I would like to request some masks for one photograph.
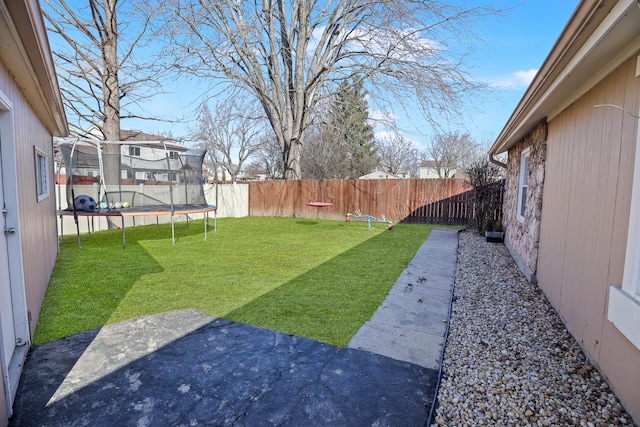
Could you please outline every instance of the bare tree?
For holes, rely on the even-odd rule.
[[[481,234],[485,231],[493,231],[491,230],[484,230],[486,223],[493,224],[497,221],[501,221],[499,214],[501,211],[500,195],[504,190],[504,172],[501,168],[490,162],[487,157],[474,161],[468,168],[469,182],[474,191],[474,206],[477,230]]]
[[[44,0],[43,10],[51,40],[63,99],[70,121],[70,130],[73,135],[84,136],[89,128],[96,129],[105,140],[120,141],[121,120],[129,118],[149,118],[133,111],[141,101],[158,93],[163,68],[159,66],[157,57],[149,54],[149,45],[146,41],[152,16],[150,12],[134,7],[134,3],[118,0],[86,0],[82,3],[65,0]],[[105,157],[104,167],[106,183],[119,181],[118,168],[120,147],[116,145],[105,145],[103,153],[113,155]],[[137,51],[145,49],[143,53]]]
[[[196,131],[192,134],[192,138],[203,142],[203,146],[207,151],[214,164],[222,167],[230,176],[232,181],[236,182],[243,165],[249,158],[261,150],[264,144],[268,124],[258,108],[240,100],[234,98],[222,102],[218,102],[213,113],[205,103],[202,107],[197,120],[198,126]]]
[[[381,164],[388,173],[397,174],[400,170],[405,169],[415,174],[416,165],[418,157],[418,151],[413,142],[400,134],[396,133],[383,138],[378,138],[377,143],[378,148],[377,150]]]
[[[349,171],[349,151],[346,143],[339,137],[335,129],[327,123],[322,121],[322,114],[319,114],[318,121],[309,126],[307,130],[307,136],[302,150],[301,169],[303,178],[314,179],[336,179],[345,178]],[[323,108],[322,113],[328,114],[327,110]]]
[[[263,175],[268,179],[281,179],[283,176],[283,169],[278,141],[271,135],[263,135],[262,139],[263,139],[262,149],[256,153],[252,160],[247,167],[247,171],[255,175]]]
[[[439,178],[450,178],[459,169],[466,169],[481,156],[481,147],[472,138],[469,133],[464,133],[455,132],[437,135],[431,143],[425,154],[435,162],[438,172]]]
[[[447,42],[453,43],[475,41],[472,29],[475,18],[495,13],[495,9],[485,8],[462,9],[436,0],[426,2],[407,0],[290,0],[187,2],[171,0],[173,7],[167,14],[177,27],[172,29],[175,66],[200,77],[218,79],[239,90],[248,92],[258,100],[268,117],[281,150],[285,178],[299,178],[301,174],[301,148],[312,113],[319,101],[342,83],[359,84],[366,81],[370,94],[397,108],[402,105],[413,110],[417,104],[426,120],[433,125],[457,111],[463,96],[478,86],[477,81],[469,77],[464,69],[462,48],[447,50]]]

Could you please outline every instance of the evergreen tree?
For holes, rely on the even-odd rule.
[[[329,114],[329,126],[333,129],[336,139],[335,143],[337,147],[342,146],[346,147],[346,154],[348,158],[348,169],[345,174],[347,178],[356,178],[371,172],[378,164],[373,128],[368,122],[368,106],[364,89],[362,82],[356,80],[352,83],[342,83],[339,88]]]

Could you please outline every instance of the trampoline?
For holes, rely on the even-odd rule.
[[[97,217],[106,217],[112,227],[121,227],[123,247],[126,247],[125,218],[131,218],[134,226],[136,217],[155,216],[157,224],[160,216],[170,216],[172,241],[175,245],[175,228],[176,216],[185,215],[188,223],[190,215],[204,214],[204,239],[206,240],[210,212],[214,212],[214,230],[216,206],[208,204],[204,195],[202,165],[205,152],[165,141],[100,141],[78,138],[62,142],[59,146],[62,157],[62,162],[58,171],[58,182],[65,185],[67,207],[56,210],[62,227],[63,216],[74,216],[79,247],[81,247],[78,218],[85,217],[92,220]],[[76,206],[74,200],[82,196],[93,199],[95,204]],[[119,226],[112,221],[120,217]]]

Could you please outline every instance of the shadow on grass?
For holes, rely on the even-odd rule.
[[[171,231],[170,224],[163,224],[159,226],[154,225],[133,227],[126,230],[127,245],[126,249],[122,249],[122,235],[119,229],[81,235],[82,247],[78,248],[76,235],[62,237],[60,244],[60,254],[57,258],[40,315],[34,339],[36,345],[48,340],[99,327],[110,322],[112,315],[135,283],[143,276],[163,272],[163,268],[146,250],[139,242],[144,239],[155,238],[166,241],[166,245],[171,245]],[[195,224],[178,223],[175,228],[176,242],[185,237],[203,233],[204,226],[201,220]]]
[[[224,315],[227,319],[259,326],[297,336],[301,336],[339,346],[345,346],[363,323],[370,319],[415,253],[402,250],[407,244],[408,232],[415,237],[417,228],[413,227],[405,228],[398,231],[383,232],[285,283],[267,293]],[[428,237],[431,227],[427,227],[419,240],[423,241]]]

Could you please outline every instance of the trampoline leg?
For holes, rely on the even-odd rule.
[[[171,215],[171,219],[172,237],[172,241],[174,245],[175,243],[175,232],[174,221],[174,217],[175,216]]]
[[[204,215],[204,240],[208,239],[207,238],[208,218],[208,212],[205,212]]]
[[[121,226],[122,231],[122,235],[123,249],[127,248],[126,247],[125,229],[125,226],[124,217],[121,217],[121,221],[122,227]]]

